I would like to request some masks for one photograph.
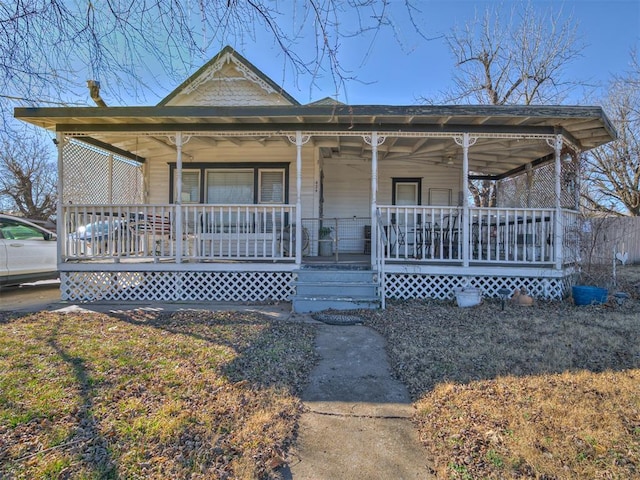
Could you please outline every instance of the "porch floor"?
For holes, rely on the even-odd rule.
[[[364,266],[371,265],[371,258],[370,254],[340,253],[336,256],[303,256],[301,265],[351,265]],[[176,264],[175,258],[142,258],[122,257],[120,258],[84,258],[80,260],[69,259],[64,262],[65,265],[91,264],[98,265],[130,265],[143,264],[147,265],[158,264]],[[482,267],[490,269],[499,268],[547,269],[553,269],[555,265],[551,262],[498,262],[494,261],[490,262],[469,260],[469,267]],[[293,265],[293,260],[284,262],[267,259],[249,259],[245,260],[237,258],[194,259],[184,258],[181,263],[194,265],[201,264],[264,264],[271,265],[275,263]],[[423,260],[417,259],[389,258],[384,262],[388,265],[402,265],[444,267],[462,267],[462,260],[441,261],[430,259]]]
[[[371,256],[367,254],[343,253],[339,253],[336,260],[336,255],[328,256],[304,256],[302,259],[302,264],[325,265],[347,264],[354,265],[371,265]]]

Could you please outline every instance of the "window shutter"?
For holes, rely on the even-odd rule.
[[[183,170],[182,175],[182,203],[200,203],[200,170]],[[177,186],[174,186],[174,198],[176,198],[177,192]]]

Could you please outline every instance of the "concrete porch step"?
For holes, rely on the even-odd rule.
[[[377,285],[371,281],[367,282],[345,282],[339,281],[333,282],[319,281],[306,282],[295,282],[296,290],[297,294],[303,296],[347,296],[356,298],[365,297],[376,297]]]
[[[309,313],[318,312],[331,309],[336,310],[371,309],[375,309],[380,308],[380,302],[379,297],[361,298],[327,296],[304,297],[296,295],[293,299],[293,310],[298,313]]]
[[[369,269],[357,269],[349,268],[345,269],[329,268],[316,268],[304,268],[297,271],[297,280],[295,284],[296,292],[292,299],[294,311],[301,313],[316,312],[329,309],[344,310],[351,309],[368,308],[372,309],[380,307],[380,300],[377,293],[376,273]]]

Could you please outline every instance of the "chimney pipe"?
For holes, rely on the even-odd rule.
[[[107,107],[106,103],[103,100],[100,95],[100,82],[93,80],[88,80],[87,83],[90,92],[90,96],[99,107]]]

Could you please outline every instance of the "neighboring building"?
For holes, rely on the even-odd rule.
[[[16,108],[15,117],[56,132],[59,150],[60,201],[58,213],[59,256],[62,298],[71,301],[113,300],[246,301],[292,300],[297,311],[379,305],[387,298],[451,298],[453,288],[466,284],[480,287],[486,296],[495,296],[498,288],[524,289],[536,297],[559,298],[567,291],[576,269],[578,223],[575,198],[574,154],[602,145],[616,136],[601,107],[539,106],[402,106],[346,105],[327,99],[303,106],[229,46],[157,105],[144,107]],[[498,182],[497,208],[470,207],[467,181],[471,172],[483,172],[485,179]]]

